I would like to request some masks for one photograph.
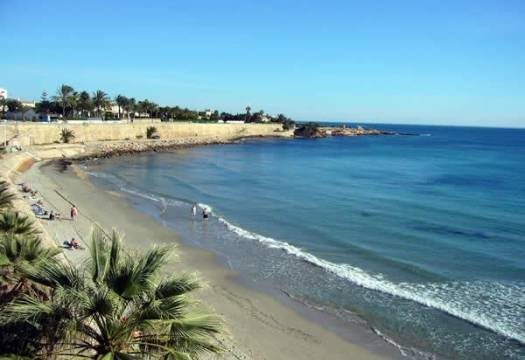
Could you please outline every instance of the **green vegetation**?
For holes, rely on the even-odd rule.
[[[64,260],[58,248],[44,246],[31,220],[9,208],[13,198],[5,181],[0,181],[0,192],[4,209],[0,217],[0,358],[23,359],[72,358],[107,359],[197,359],[201,354],[218,352],[222,350],[213,337],[220,332],[221,322],[218,317],[201,311],[188,295],[201,286],[195,277],[187,274],[174,274],[168,277],[163,276],[162,270],[171,255],[171,249],[166,247],[156,247],[143,254],[127,251],[122,246],[122,238],[115,230],[109,234],[99,228],[92,231],[88,260],[78,266]]]
[[[97,91],[93,93],[92,102],[97,114],[97,116],[101,117],[102,111],[107,109],[111,105],[109,97],[105,92],[101,90],[97,90]]]
[[[13,201],[15,197],[9,190],[9,187],[7,182],[3,180],[0,180],[0,209],[3,209],[11,206]]]
[[[250,123],[271,122],[284,124],[288,121],[287,129],[293,128],[293,121],[282,114],[275,116],[267,115],[263,110],[253,113],[251,107],[247,106],[244,113],[233,114],[216,110],[198,111],[176,106],[161,106],[147,99],[138,101],[134,98],[119,94],[112,101],[106,92],[97,90],[91,94],[87,91],[76,91],[72,86],[64,84],[57,89],[56,94],[49,100],[46,92],[43,92],[40,102],[36,103],[36,111],[45,114],[61,114],[64,119],[83,119],[94,116],[105,120],[126,118],[131,121],[135,118],[159,118],[163,121],[185,121],[216,122],[220,120],[227,121],[244,121]],[[17,100],[9,99],[0,104],[0,111],[5,107],[10,111],[22,111],[22,106]],[[111,109],[114,104],[118,107],[117,114],[112,113]]]
[[[75,138],[75,135],[73,130],[67,128],[63,128],[61,131],[60,136],[61,141],[64,143],[68,143]]]
[[[157,128],[153,126],[151,126],[146,129],[146,138],[149,139],[159,138],[159,136],[157,132]]]
[[[54,101],[58,103],[61,106],[62,110],[62,115],[65,116],[66,112],[66,107],[73,105],[74,101],[74,90],[71,86],[63,84],[57,89],[57,95],[53,97]]]
[[[8,209],[0,212],[0,233],[3,233],[11,235],[19,235],[34,236],[40,232],[34,227],[34,222],[28,217],[18,212]]]

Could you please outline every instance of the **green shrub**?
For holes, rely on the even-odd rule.
[[[146,135],[147,139],[150,139],[159,138],[156,127],[152,126],[151,126],[146,129]]]
[[[75,135],[73,130],[67,128],[63,128],[61,131],[60,138],[63,143],[68,143],[75,138]]]

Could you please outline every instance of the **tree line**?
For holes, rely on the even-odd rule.
[[[91,93],[87,91],[77,91],[72,86],[64,84],[57,89],[55,96],[48,96],[47,92],[43,92],[40,101],[35,104],[36,111],[43,114],[59,114],[66,119],[80,119],[95,116],[104,119],[117,119],[141,117],[159,118],[164,121],[180,120],[187,121],[207,120],[212,121],[244,121],[249,123],[270,122],[282,123],[285,127],[292,127],[295,123],[292,119],[282,114],[275,116],[268,115],[262,110],[252,113],[250,105],[246,107],[245,112],[234,114],[226,112],[213,111],[198,111],[176,106],[162,106],[147,99],[140,100],[120,94],[112,98],[102,90],[97,90]],[[21,102],[15,99],[0,99],[0,110],[6,109],[11,112],[23,111],[25,110]],[[117,106],[117,115],[111,111],[112,106]]]

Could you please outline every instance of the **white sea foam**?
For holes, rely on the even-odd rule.
[[[525,315],[523,311],[525,304],[525,290],[522,286],[492,282],[457,282],[424,284],[398,283],[387,280],[382,274],[371,274],[359,268],[346,264],[336,264],[320,258],[286,242],[273,239],[244,229],[232,224],[222,217],[217,216],[219,222],[223,223],[229,230],[244,238],[260,242],[270,248],[279,249],[300,259],[350,281],[355,284],[368,289],[379,291],[413,301],[426,306],[431,307],[518,341],[525,344],[525,330],[523,326],[525,319]],[[211,206],[204,204],[199,204],[201,208],[206,208],[214,215]]]
[[[436,355],[428,353],[412,348],[408,348],[401,345],[396,342],[392,339],[381,332],[375,328],[371,329],[382,339],[389,344],[398,349],[400,353],[404,356],[410,358],[432,360],[436,359]]]

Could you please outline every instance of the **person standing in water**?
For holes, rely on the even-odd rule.
[[[208,211],[206,208],[203,208],[203,213],[202,211],[203,219],[206,220],[207,220],[209,216]]]
[[[195,202],[192,207],[192,216],[195,217],[196,217],[197,213],[197,206]]]

